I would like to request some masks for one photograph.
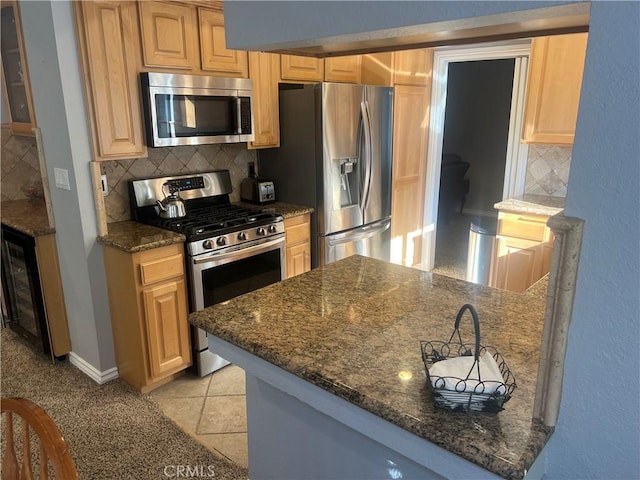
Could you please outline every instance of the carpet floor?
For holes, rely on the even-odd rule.
[[[37,352],[20,337],[8,328],[0,328],[1,396],[18,396],[28,398],[42,407],[58,425],[72,452],[80,478],[90,480],[175,478],[181,466],[184,472],[188,468],[221,480],[248,479],[248,471],[213,453],[197,442],[164,415],[150,397],[137,392],[118,379],[99,385],[66,361],[53,364],[44,355]]]

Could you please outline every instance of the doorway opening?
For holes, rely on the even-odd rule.
[[[437,49],[434,54],[432,105],[429,134],[426,185],[422,265],[424,269],[462,279],[466,279],[467,252],[471,222],[490,232],[495,227],[497,212],[492,206],[497,202],[523,193],[527,159],[527,147],[520,144],[530,40],[521,40],[516,42]]]

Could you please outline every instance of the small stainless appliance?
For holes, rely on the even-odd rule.
[[[312,266],[323,265],[349,256],[355,253],[390,261],[392,125],[393,88],[387,87],[326,83],[297,88],[285,87],[280,92],[280,148],[263,150],[258,153],[260,173],[274,180],[279,200],[314,207],[315,212],[312,216]]]
[[[151,147],[157,147],[219,143],[233,143],[254,141],[253,126],[252,81],[248,79],[142,72],[140,76],[147,145]]]
[[[241,181],[241,190],[240,195],[242,200],[252,203],[259,204],[275,203],[275,190],[273,181],[263,178],[258,177],[255,172],[253,163],[249,163],[249,176]]]
[[[263,211],[258,208],[247,208],[230,203],[229,195],[232,191],[229,171],[223,170],[179,176],[134,180],[129,183],[132,216],[136,221],[182,233],[186,236],[185,253],[189,289],[190,311],[196,311],[279,281],[286,277],[284,221],[280,215]],[[199,375],[203,376],[225,366],[228,362],[209,350],[206,332],[200,329],[191,328],[194,366]],[[180,193],[186,207],[186,217],[173,219],[164,219],[158,215],[157,201],[163,198],[163,185],[168,182]]]

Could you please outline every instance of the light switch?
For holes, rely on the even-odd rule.
[[[71,190],[69,181],[68,170],[64,169],[56,168],[54,167],[55,184],[57,188],[67,190]]]

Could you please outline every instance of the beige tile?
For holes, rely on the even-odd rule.
[[[198,423],[199,422],[204,402],[204,397],[184,398],[158,398],[154,397],[154,401],[157,403],[164,414],[178,424],[180,427],[188,432],[196,432]]]
[[[245,374],[243,369],[235,365],[230,365],[211,375],[211,381],[208,389],[207,396],[222,395],[243,395],[246,393],[245,386]]]
[[[207,447],[223,455],[241,467],[248,468],[248,454],[247,435],[244,433],[228,433],[226,434],[213,434],[197,435],[197,439]]]
[[[238,433],[247,431],[246,422],[246,401],[245,396],[241,395],[235,396],[215,396],[206,398],[200,422],[196,431],[197,435],[216,433]]]
[[[178,378],[163,386],[156,389],[149,394],[156,398],[178,398],[201,397],[205,397],[207,394],[207,390],[212,376],[198,377],[192,374],[186,373],[186,374]]]

